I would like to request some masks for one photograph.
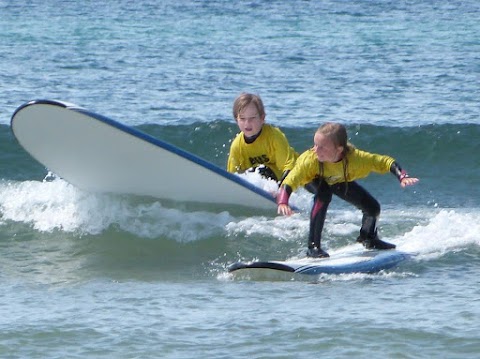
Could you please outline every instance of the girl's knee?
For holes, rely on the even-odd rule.
[[[381,211],[381,207],[378,201],[375,200],[375,201],[370,204],[368,211],[368,215],[372,216],[373,217],[377,217],[379,216]]]

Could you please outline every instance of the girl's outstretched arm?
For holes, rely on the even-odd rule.
[[[390,172],[395,175],[398,179],[402,188],[413,185],[419,181],[419,179],[418,178],[410,177],[406,171],[402,169],[400,165],[396,162],[393,162],[390,169]]]

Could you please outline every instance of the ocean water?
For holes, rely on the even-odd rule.
[[[0,0],[0,356],[6,358],[409,358],[477,358],[480,354],[480,158],[480,97],[480,4],[476,1],[193,1],[120,0],[115,2],[34,0],[25,3]],[[352,142],[361,149],[394,156],[420,183],[402,190],[392,175],[373,175],[361,182],[381,203],[380,235],[416,257],[396,268],[376,274],[328,275],[301,280],[240,280],[230,277],[225,268],[237,260],[285,259],[304,255],[311,196],[301,190],[292,197],[300,211],[287,219],[266,211],[171,202],[125,195],[87,193],[60,179],[43,181],[49,171],[20,148],[10,129],[10,118],[17,107],[32,99],[55,99],[71,102],[162,139],[223,167],[237,129],[231,114],[232,101],[242,90],[260,94],[266,106],[267,122],[280,126],[299,153],[309,147],[318,124],[328,120],[345,122]],[[355,209],[335,198],[327,216],[323,244],[331,256],[354,247],[361,216]]]

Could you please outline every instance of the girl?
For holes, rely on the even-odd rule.
[[[367,249],[393,249],[396,245],[382,241],[378,238],[376,225],[380,210],[380,206],[376,199],[355,181],[368,176],[371,171],[383,174],[389,171],[397,177],[402,187],[414,185],[419,180],[409,176],[392,157],[370,153],[357,149],[348,142],[347,131],[343,125],[336,123],[325,123],[315,132],[313,148],[305,152],[298,158],[295,166],[284,180],[277,198],[278,214],[289,215],[293,213],[288,203],[290,193],[300,186],[315,180],[318,184],[310,219],[310,227],[307,256],[314,257],[329,257],[328,253],[321,249],[321,236],[328,206],[333,194],[352,204],[361,210],[363,214],[361,230],[357,241],[362,243]]]

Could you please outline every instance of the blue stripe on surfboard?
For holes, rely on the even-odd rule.
[[[395,253],[381,253],[371,259],[354,263],[341,265],[323,265],[325,266],[317,265],[306,265],[295,269],[294,272],[296,273],[313,275],[322,273],[329,274],[367,273],[372,273],[392,268],[410,257],[407,253],[397,252]]]
[[[105,116],[93,112],[73,104],[65,103],[59,101],[39,99],[31,101],[17,108],[11,119],[11,124],[17,112],[30,105],[43,104],[61,107],[67,109],[78,112],[102,122],[140,139],[150,143],[156,146],[171,152],[230,180],[250,190],[274,203],[276,202],[272,195],[267,192],[234,174],[230,173],[214,164],[207,161],[190,153],[164,141],[158,139],[145,133],[128,126],[122,124]]]

